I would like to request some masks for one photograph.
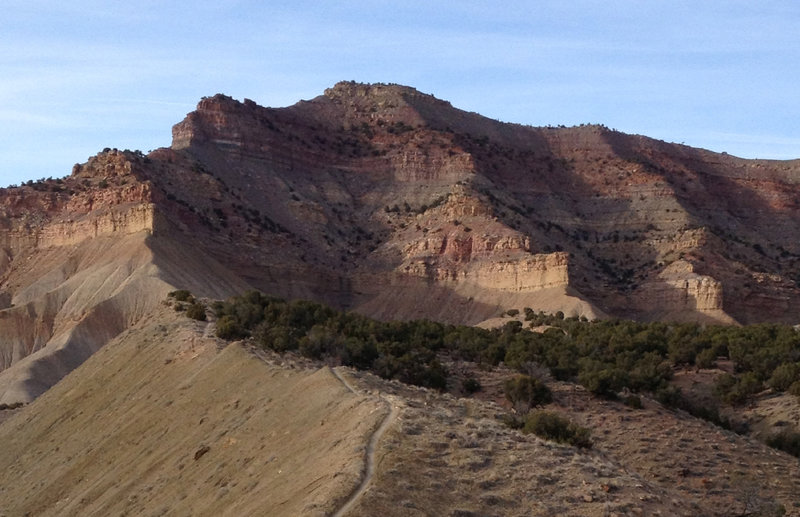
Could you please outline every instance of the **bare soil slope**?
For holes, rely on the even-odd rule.
[[[469,400],[381,379],[368,373],[314,364],[290,355],[268,355],[234,343],[227,346],[212,337],[213,324],[194,322],[163,306],[107,345],[35,402],[13,414],[0,425],[0,515],[182,515],[503,516],[513,515],[572,516],[640,515],[727,516],[781,504],[789,515],[800,515],[800,468],[797,459],[648,400],[636,411],[617,401],[598,400],[576,385],[550,381],[556,399],[546,407],[592,429],[594,446],[589,451],[556,444],[508,428],[501,420],[509,411],[503,405],[501,383],[511,372],[501,369],[485,370],[466,363],[452,366],[478,378],[484,389]]]
[[[386,410],[378,398],[351,393],[328,369],[296,369],[271,363],[236,344],[219,349],[220,342],[203,336],[203,325],[177,316],[166,308],[157,317],[150,317],[106,346],[58,385],[0,426],[0,515],[287,515],[329,515],[358,485],[364,465],[363,448]]]

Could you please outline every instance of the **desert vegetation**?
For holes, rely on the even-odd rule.
[[[523,374],[508,380],[505,389],[507,398],[523,418],[532,409],[550,402],[550,393],[545,383],[527,374],[543,367],[557,380],[577,382],[597,397],[616,399],[623,393],[622,402],[634,408],[642,406],[638,394],[647,394],[670,407],[683,410],[728,429],[732,425],[720,414],[720,406],[745,404],[754,394],[766,389],[796,393],[800,384],[800,333],[788,325],[764,324],[743,327],[705,326],[693,323],[645,323],[622,320],[602,320],[594,321],[525,310],[525,323],[532,327],[547,327],[543,332],[530,332],[516,319],[494,329],[444,324],[427,320],[382,322],[355,313],[338,311],[318,303],[306,301],[287,301],[252,291],[212,305],[217,317],[217,336],[227,339],[252,338],[258,345],[278,352],[297,351],[303,356],[372,371],[382,377],[440,390],[447,388],[448,373],[441,358],[474,362],[489,367],[503,363]],[[716,402],[693,400],[670,382],[676,367],[709,367],[722,358],[733,362],[733,373],[720,375],[715,386]],[[769,443],[797,455],[797,436],[785,433]],[[461,386],[466,394],[473,390]]]
[[[185,311],[186,315],[190,318],[200,321],[207,321],[206,310],[206,306],[195,298],[188,290],[181,289],[168,293],[168,297],[171,301],[175,310],[179,312]]]
[[[218,318],[217,337],[228,339],[251,337],[261,346],[279,352],[295,350],[304,356],[373,371],[382,377],[397,379],[407,383],[438,389],[445,389],[447,373],[435,355],[444,346],[442,325],[428,321],[383,323],[356,314],[337,311],[321,304],[302,300],[289,302],[252,291],[241,296],[213,304],[213,308]]]
[[[567,444],[581,448],[590,448],[592,444],[590,438],[590,429],[578,425],[557,413],[543,410],[538,410],[529,413],[526,418],[522,429],[524,433],[532,433],[538,436],[549,440]]]

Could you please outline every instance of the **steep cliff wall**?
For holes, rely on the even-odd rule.
[[[505,124],[453,108],[449,103],[403,86],[344,82],[326,90],[323,96],[286,108],[269,109],[221,95],[207,98],[173,130],[173,151],[203,163],[212,176],[223,178],[233,193],[290,230],[299,239],[283,252],[306,260],[324,276],[340,277],[338,283],[361,282],[352,276],[391,271],[452,288],[457,284],[507,291],[564,286],[564,270],[550,263],[544,270],[531,256],[567,253],[567,285],[596,306],[616,315],[668,314],[685,319],[720,310],[743,322],[761,310],[744,300],[763,300],[767,318],[786,322],[795,318],[789,306],[800,296],[791,282],[800,276],[796,200],[791,196],[800,177],[798,162],[750,161],[623,134],[598,125],[573,128],[536,128]],[[784,281],[750,282],[747,293],[733,294],[745,277],[779,270]],[[675,279],[664,267],[683,259],[697,271]],[[649,310],[652,299],[664,304],[661,312]],[[358,295],[337,297],[356,303]],[[195,207],[202,199],[186,200]]]
[[[569,279],[566,254],[562,253],[541,255],[530,255],[529,257],[512,260],[482,260],[459,267],[455,265],[435,264],[425,258],[411,259],[405,262],[401,269],[403,273],[455,288],[461,284],[471,285],[479,288],[513,292],[530,291],[568,285]]]
[[[642,307],[642,314],[648,319],[700,319],[717,323],[731,323],[735,322],[724,310],[722,282],[709,276],[697,274],[691,263],[679,259],[661,271],[657,278],[638,287],[632,294],[633,300],[637,306]]]

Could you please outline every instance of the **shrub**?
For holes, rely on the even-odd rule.
[[[546,404],[552,401],[552,394],[549,388],[543,383],[537,379],[526,375],[520,375],[513,378],[507,379],[504,384],[505,396],[519,413],[524,414],[534,407]]]
[[[298,349],[299,343],[296,334],[292,328],[280,325],[276,326],[261,325],[258,330],[257,339],[261,345],[277,352],[284,352]],[[310,351],[310,348],[305,348],[304,353],[309,357],[313,356]]]
[[[169,293],[168,292],[168,296],[180,302],[188,302],[192,301],[192,296],[190,291],[183,289],[179,289],[181,290],[176,290]]]
[[[714,367],[716,363],[717,355],[717,350],[714,348],[707,348],[696,355],[695,360],[695,365],[700,368],[704,368],[706,369]]]
[[[767,383],[770,387],[778,391],[785,391],[789,389],[792,384],[800,380],[800,363],[784,363],[777,367],[773,372]]]
[[[501,418],[501,422],[508,427],[512,429],[518,430],[522,430],[525,424],[524,420],[517,415],[511,414],[504,414]]]
[[[685,397],[679,388],[670,385],[662,388],[655,392],[655,397],[659,402],[668,407],[685,411],[695,417],[705,420],[725,429],[731,430],[733,429],[730,421],[719,413],[719,409],[715,403],[711,405],[700,405]],[[737,429],[736,432],[745,432],[745,429]]]
[[[655,399],[665,406],[675,408],[680,408],[684,400],[680,388],[670,385],[660,389],[655,392]]]
[[[724,374],[717,379],[715,387],[715,391],[722,401],[728,404],[735,405],[741,405],[745,403],[750,396],[759,392],[762,388],[762,384],[754,372],[747,372],[738,377],[728,374]]]
[[[462,382],[462,389],[465,393],[470,394],[476,393],[482,389],[482,387],[479,381],[473,377],[467,377]]]
[[[247,336],[246,332],[230,315],[224,315],[217,320],[216,329],[216,336],[223,339],[240,339]]]
[[[800,433],[788,430],[784,430],[768,438],[766,443],[771,447],[784,451],[796,457],[800,458]]]
[[[375,360],[379,357],[377,347],[374,341],[352,337],[348,337],[345,341],[345,345],[344,355],[341,360],[343,364],[361,369],[371,369]]]
[[[201,303],[195,301],[195,302],[189,305],[186,311],[186,315],[190,318],[200,321],[206,321],[207,317],[206,318],[205,306]]]
[[[504,327],[492,330],[446,325],[428,321],[380,322],[350,313],[343,313],[313,302],[288,302],[253,291],[211,305],[217,317],[219,337],[239,338],[251,335],[265,346],[280,350],[300,348],[303,354],[370,369],[383,376],[442,387],[446,371],[434,361],[441,350],[464,360],[495,364],[501,361],[528,374],[527,364],[538,364],[548,368],[556,379],[582,382],[594,394],[612,397],[626,388],[632,392],[651,392],[668,405],[679,408],[683,403],[679,393],[668,391],[668,382],[675,364],[711,365],[718,355],[734,360],[737,376],[719,391],[731,402],[739,403],[760,389],[763,382],[769,379],[770,386],[792,390],[798,379],[792,380],[790,366],[798,361],[796,351],[800,346],[800,333],[785,325],[753,325],[739,328],[690,324],[641,323],[619,320],[598,320],[590,322],[564,316],[563,312],[550,315],[527,308],[521,309],[530,325],[547,325],[554,327],[542,334],[523,331],[521,322],[509,319]],[[170,296],[193,302],[188,291],[174,291]],[[311,330],[318,325],[325,327],[325,333]],[[793,391],[800,397],[800,383]],[[272,331],[272,327],[282,327],[282,331]],[[518,315],[517,309],[510,309],[511,314]],[[664,401],[674,397],[673,404]]]
[[[787,392],[799,398],[800,398],[800,381],[796,381],[788,388]]]
[[[560,443],[564,443],[581,448],[591,448],[592,444],[590,439],[591,431],[587,428],[582,427],[555,413],[546,411],[536,411],[529,414],[525,421],[523,432],[527,434],[532,433],[542,438]]]
[[[517,316],[519,314],[519,310],[517,309],[510,309],[506,311],[506,313],[507,315],[513,317]]]
[[[630,395],[625,397],[623,401],[625,405],[634,409],[642,409],[643,405],[641,400],[639,396],[634,395]]]
[[[629,377],[624,369],[613,367],[602,368],[601,364],[589,365],[587,360],[578,376],[578,381],[592,393],[595,395],[608,398],[615,398],[618,391],[627,386]]]

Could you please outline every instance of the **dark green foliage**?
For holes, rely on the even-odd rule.
[[[502,423],[511,429],[522,430],[524,426],[525,422],[523,418],[517,415],[509,413],[505,413],[501,418]]]
[[[668,349],[669,359],[675,364],[686,364],[693,365],[699,351],[701,351],[706,343],[704,339],[699,335],[700,329],[699,325],[695,323],[687,323],[676,325],[668,337]]]
[[[763,387],[761,382],[754,372],[748,372],[738,377],[728,374],[724,374],[717,379],[715,386],[715,391],[719,398],[726,403],[733,405],[740,405],[745,403],[749,396],[759,392]]]
[[[200,321],[206,321],[207,317],[206,318],[205,306],[201,303],[195,301],[194,303],[190,304],[186,310],[186,315],[190,318]]]
[[[193,298],[189,290],[182,289],[176,290],[168,293],[168,297],[172,298],[180,302],[192,302]]]
[[[622,400],[625,405],[634,409],[642,409],[643,405],[640,397],[635,395],[628,395]]]
[[[683,404],[684,398],[680,389],[672,385],[668,385],[660,389],[654,393],[656,400],[665,406],[675,408],[680,408]]]
[[[683,395],[680,389],[672,385],[668,385],[655,392],[655,398],[665,406],[675,409],[679,409],[685,411],[695,417],[700,418],[726,429],[732,429],[730,421],[719,413],[719,408],[715,405],[699,405]]]
[[[260,345],[278,352],[284,352],[298,349],[300,333],[297,329],[281,325],[270,326],[261,324],[257,329],[254,336]]]
[[[538,379],[525,375],[520,375],[513,378],[507,379],[504,384],[504,390],[506,398],[514,406],[518,413],[523,414],[527,413],[531,408],[543,405],[552,402],[552,393],[548,387]]]
[[[788,388],[787,392],[799,398],[800,398],[800,381],[796,381]]]
[[[709,368],[720,357],[733,359],[736,370],[735,382],[720,391],[725,401],[739,405],[759,391],[766,380],[774,389],[785,389],[797,380],[795,364],[800,363],[800,333],[789,326],[766,324],[743,327],[701,326],[697,324],[642,323],[617,320],[586,322],[573,318],[559,319],[559,315],[547,315],[526,310],[525,314],[532,326],[549,325],[554,327],[542,334],[505,332],[498,340],[506,350],[505,361],[508,366],[524,371],[530,362],[548,367],[553,376],[560,380],[577,380],[598,396],[612,396],[624,388],[637,392],[652,392],[663,398],[674,366],[683,364]],[[669,404],[676,408],[680,403]]]
[[[483,389],[479,381],[473,377],[469,377],[462,380],[462,389],[464,393],[471,394],[475,393]]]
[[[217,323],[217,335],[222,338],[233,339],[251,336],[261,346],[280,352],[295,350],[310,358],[327,360],[363,369],[368,369],[386,378],[395,378],[407,383],[439,389],[446,388],[447,373],[436,357],[436,352],[445,345],[445,337],[450,344],[460,344],[463,338],[468,355],[481,353],[480,347],[472,346],[475,341],[473,333],[464,331],[449,338],[446,332],[451,327],[425,320],[409,322],[380,322],[355,314],[340,312],[321,304],[304,300],[286,301],[252,291],[212,306],[219,319]]]
[[[770,446],[788,453],[799,458],[800,458],[800,433],[796,432],[797,431],[784,430],[768,438],[766,443]]]
[[[695,365],[700,368],[711,368],[715,366],[716,360],[718,356],[718,351],[713,347],[704,349],[695,356]]]
[[[224,315],[217,320],[216,327],[216,335],[223,339],[238,339],[246,337],[247,333],[232,316]]]
[[[553,412],[545,411],[540,410],[530,413],[525,420],[523,432],[527,434],[533,433],[542,438],[560,443],[564,443],[581,448],[591,448],[592,444],[590,437],[592,432],[588,429],[580,426]]]
[[[523,308],[527,326],[551,326],[544,333],[530,332],[518,320],[510,321],[500,328],[489,330],[472,327],[447,325],[425,320],[402,322],[378,322],[356,314],[339,312],[320,304],[306,301],[287,302],[256,292],[250,292],[224,302],[216,302],[211,306],[218,317],[218,336],[233,339],[251,336],[263,346],[277,350],[297,350],[306,356],[372,370],[384,376],[428,386],[443,387],[446,373],[435,357],[440,352],[447,352],[452,358],[493,365],[503,362],[525,374],[532,367],[546,367],[557,380],[578,381],[597,396],[613,397],[625,388],[633,393],[650,392],[664,404],[723,423],[716,408],[694,407],[680,392],[669,387],[674,365],[712,366],[718,357],[734,360],[735,374],[720,380],[720,400],[739,405],[766,384],[777,390],[794,390],[800,397],[800,381],[796,375],[800,358],[800,334],[790,326],[766,324],[743,327],[704,326],[696,324],[643,323],[619,320],[587,321],[557,313],[552,315]]]
[[[778,391],[785,391],[789,389],[791,385],[800,380],[800,363],[784,363],[777,367],[773,372],[767,383],[769,386]]]
[[[385,378],[395,378],[406,383],[444,390],[446,386],[446,371],[436,358],[434,353],[421,347],[406,346],[396,342],[382,343],[378,346],[379,356],[373,364],[374,371],[379,375]]]
[[[509,316],[514,317],[518,315],[520,311],[517,309],[510,309],[506,311],[506,314]]]
[[[604,367],[605,365],[598,361],[585,358],[581,360],[581,370],[578,376],[578,381],[592,393],[599,396],[609,398],[614,398],[617,392],[630,384],[630,379],[627,371],[616,367]]]

